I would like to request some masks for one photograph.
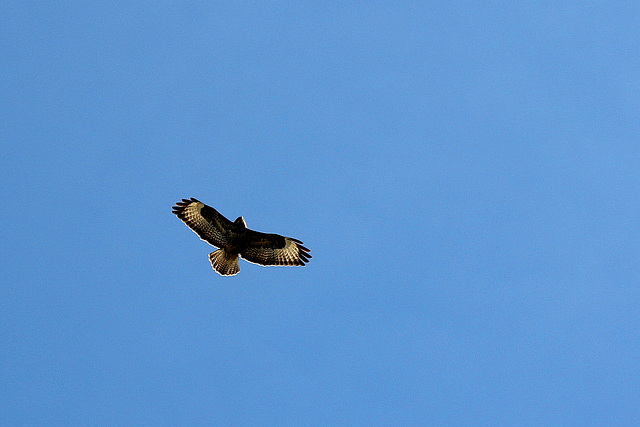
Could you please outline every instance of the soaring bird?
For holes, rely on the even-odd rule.
[[[213,208],[193,198],[178,201],[172,211],[203,240],[220,249],[209,254],[209,259],[214,270],[224,276],[231,276],[239,273],[239,257],[253,263],[265,266],[303,266],[312,257],[307,249],[300,240],[275,234],[264,233],[248,229],[244,219],[241,215],[233,223]]]

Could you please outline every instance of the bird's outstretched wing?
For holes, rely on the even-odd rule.
[[[194,198],[184,199],[173,207],[173,212],[202,239],[214,246],[219,247],[223,247],[226,241],[225,232],[232,226],[232,222],[225,217],[213,208],[201,202]]]
[[[247,230],[247,242],[244,250],[240,252],[241,257],[250,262],[262,265],[281,265],[296,266],[303,265],[311,259],[310,251],[306,247],[302,246],[302,242],[296,239],[274,234],[263,233],[251,230]]]

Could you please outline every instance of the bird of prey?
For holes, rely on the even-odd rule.
[[[220,249],[209,254],[209,259],[214,270],[224,276],[231,276],[239,273],[239,256],[250,262],[265,266],[273,265],[296,266],[303,266],[311,257],[309,249],[303,246],[300,240],[275,234],[269,234],[256,231],[247,228],[244,218],[240,216],[233,223],[213,208],[193,198],[178,201],[172,211],[203,240]]]

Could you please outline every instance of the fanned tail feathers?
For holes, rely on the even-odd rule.
[[[219,249],[209,254],[209,258],[212,266],[215,271],[224,276],[230,276],[235,275],[239,273],[239,259],[238,255],[231,255],[227,253],[224,249]]]

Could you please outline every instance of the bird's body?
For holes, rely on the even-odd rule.
[[[209,258],[213,268],[221,275],[236,275],[239,271],[239,256],[250,262],[262,265],[304,265],[311,257],[309,249],[305,248],[299,240],[275,234],[263,233],[248,229],[244,217],[238,217],[233,223],[213,208],[195,199],[191,198],[177,202],[172,211],[201,238],[210,244],[220,249],[209,254]]]

